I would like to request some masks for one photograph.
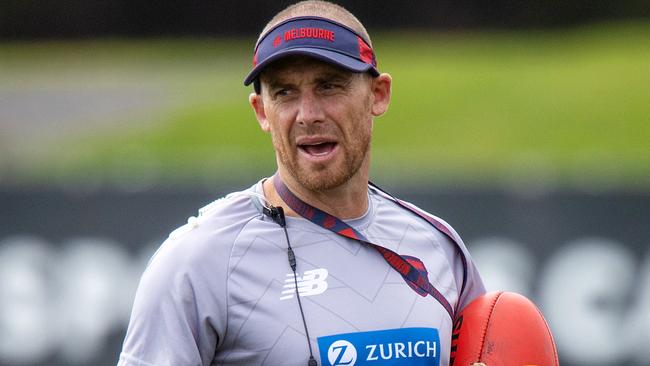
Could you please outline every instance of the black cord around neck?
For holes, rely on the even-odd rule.
[[[309,334],[298,288],[296,268],[297,268],[297,264],[295,254],[291,246],[286,224],[285,216],[282,207],[269,206],[271,207],[263,207],[263,213],[272,218],[274,222],[275,222],[283,228],[287,244],[287,250],[288,260],[293,273],[296,296],[298,302],[307,342],[309,349],[309,355],[308,366],[317,366],[318,364],[314,357]]]

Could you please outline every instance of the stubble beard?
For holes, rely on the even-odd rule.
[[[276,147],[276,151],[280,162],[293,177],[299,185],[310,191],[317,192],[321,192],[340,187],[349,181],[358,173],[365,161],[369,158],[371,142],[371,133],[366,133],[355,137],[362,139],[357,143],[347,144],[348,149],[338,153],[342,153],[343,159],[341,163],[318,164],[314,165],[310,164],[311,168],[304,166],[299,163],[298,154],[290,154],[283,148]]]

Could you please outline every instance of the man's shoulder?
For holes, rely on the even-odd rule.
[[[253,200],[254,194],[247,190],[229,194],[214,201],[199,209],[197,215],[189,217],[186,224],[173,231],[168,238],[174,240],[181,239],[191,232],[201,233],[203,231],[207,231],[214,232],[216,229],[222,235],[229,229],[235,229],[233,227],[244,223],[260,216],[260,210]]]
[[[370,187],[371,196],[385,208],[391,208],[388,210],[384,209],[383,213],[393,216],[390,218],[395,222],[402,222],[402,221],[418,223],[422,225],[435,227],[437,231],[454,241],[462,244],[462,240],[454,228],[446,221],[440,217],[428,211],[409,201],[398,198],[374,185]]]
[[[187,223],[172,231],[169,236],[162,244],[154,256],[165,255],[177,256],[181,258],[200,258],[208,253],[212,257],[216,254],[224,254],[228,252],[243,229],[252,221],[260,218],[262,214],[254,199],[255,195],[251,190],[237,191],[214,201],[199,209],[197,215],[188,218]]]

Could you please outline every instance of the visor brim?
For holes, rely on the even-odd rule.
[[[372,65],[350,56],[338,52],[320,48],[306,47],[298,47],[280,51],[268,57],[256,65],[247,76],[244,81],[244,85],[249,86],[268,65],[282,58],[294,55],[300,55],[313,57],[319,60],[339,66],[349,71],[358,73],[369,72],[374,76],[380,75],[376,68]]]

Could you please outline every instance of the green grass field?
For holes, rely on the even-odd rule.
[[[381,71],[389,72],[394,78],[393,100],[388,114],[376,120],[373,147],[373,178],[386,183],[476,185],[547,185],[637,188],[647,190],[650,186],[650,23],[604,24],[560,31],[455,33],[404,32],[376,34],[374,41]],[[163,183],[238,182],[273,172],[274,162],[269,137],[260,131],[246,100],[250,91],[241,84],[250,63],[251,40],[212,40],[89,41],[34,44],[18,43],[0,45],[0,67],[6,71],[5,80],[18,88],[40,82],[39,77],[65,84],[61,74],[84,75],[100,85],[119,85],[137,75],[155,87],[166,90],[177,102],[163,107],[155,114],[137,117],[153,119],[155,123],[107,133],[76,136],[47,150],[19,171],[22,180],[77,179],[118,175],[128,180],[143,174]],[[33,70],[32,79],[15,77]]]

